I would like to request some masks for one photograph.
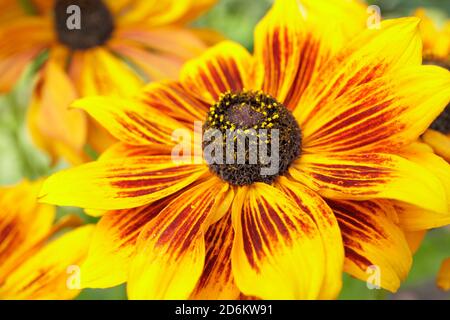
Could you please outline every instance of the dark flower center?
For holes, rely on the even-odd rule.
[[[430,128],[434,130],[438,131],[444,134],[449,134],[450,132],[450,103],[441,114],[435,120],[431,125]],[[450,71],[450,62],[448,61],[444,61],[437,59],[430,58],[424,60],[424,64],[427,65],[434,65],[439,66],[445,68]]]
[[[111,36],[114,30],[114,22],[113,17],[107,6],[100,0],[57,0],[54,7],[54,18],[56,31],[59,41],[74,50],[84,50],[104,44]]]
[[[203,143],[204,156],[211,170],[224,180],[234,185],[247,185],[257,182],[272,183],[277,177],[286,173],[292,162],[301,155],[301,132],[297,122],[290,111],[282,104],[272,97],[259,91],[243,91],[241,92],[228,92],[222,95],[219,101],[212,106],[203,125],[204,138]]]

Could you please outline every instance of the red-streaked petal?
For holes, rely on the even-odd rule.
[[[253,66],[253,59],[245,48],[233,42],[225,41],[209,49],[200,57],[185,64],[180,75],[181,83],[198,98],[202,99],[211,104],[217,101],[222,93],[230,90],[234,92],[240,91],[244,88],[249,88],[253,85],[251,82],[251,77]]]
[[[130,299],[187,299],[194,289],[203,269],[205,258],[205,248],[204,235],[209,224],[222,197],[228,190],[228,186],[215,176],[192,188],[187,190],[169,204],[157,217],[147,224],[138,239],[136,255],[132,263],[128,285],[128,294]]]
[[[421,166],[400,156],[385,154],[362,154],[347,155],[335,154],[305,154],[290,168],[289,172],[297,180],[325,197],[335,199],[344,199],[363,200],[377,198],[383,198],[404,201],[426,209],[441,212],[447,212],[447,202],[444,188],[436,176]]]
[[[313,299],[319,296],[325,274],[325,258],[324,249],[320,233],[310,215],[306,211],[314,209],[311,205],[300,208],[282,192],[275,188],[266,184],[257,183],[247,187],[241,187],[237,193],[232,212],[233,226],[236,235],[234,240],[232,252],[232,265],[235,282],[241,291],[248,296],[254,296],[264,299]]]
[[[40,194],[40,198],[42,202],[57,204],[64,206],[76,206],[90,209],[111,210],[131,208],[145,205],[179,191],[209,172],[208,168],[202,165],[186,164],[178,164],[173,162],[170,156],[137,156],[134,157],[93,162],[71,169],[60,171],[46,180]]]
[[[328,203],[333,210],[338,220],[340,226],[344,244],[346,257],[344,270],[362,281],[369,281],[373,285],[379,284],[382,288],[395,292],[406,277],[412,264],[412,255],[402,230],[389,218],[396,213],[389,202],[365,201],[361,202],[353,201],[333,201],[329,200]]]

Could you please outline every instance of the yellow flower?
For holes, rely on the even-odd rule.
[[[71,216],[62,219],[56,224],[52,224],[55,217],[55,207],[37,203],[37,194],[41,186],[41,182],[32,182],[25,181],[13,187],[0,187],[0,299],[67,299],[74,298],[79,292],[76,278],[71,281],[71,276],[76,277],[77,268],[86,257],[88,247],[94,227],[90,225],[74,229],[55,239],[55,237],[62,229],[79,225],[81,221]]]
[[[185,60],[197,55],[205,49],[206,45],[202,38],[208,37],[207,32],[198,32],[182,26],[210,7],[217,0],[186,1],[164,0],[141,0],[137,1],[123,0],[29,0],[35,14],[27,15],[13,0],[0,0],[0,9],[10,13],[0,15],[0,92],[9,91],[30,61],[42,53],[48,51],[49,58],[39,71],[39,77],[34,89],[29,115],[29,126],[35,142],[52,156],[54,160],[62,156],[72,163],[79,163],[87,160],[83,148],[88,141],[97,152],[114,142],[113,138],[94,122],[87,119],[81,111],[67,111],[70,103],[78,97],[102,94],[125,95],[133,94],[146,81],[177,77],[179,68]],[[69,4],[80,7],[79,25],[77,25],[77,11],[68,10]]]
[[[450,73],[443,68],[421,65],[421,41],[416,17],[384,21],[378,30],[365,30],[350,43],[334,35],[340,31],[307,16],[296,0],[278,0],[256,29],[254,55],[234,42],[223,42],[185,65],[178,80],[153,83],[134,99],[88,98],[77,101],[73,106],[86,111],[120,141],[94,162],[55,174],[45,182],[40,195],[43,202],[88,208],[92,214],[103,215],[97,227],[87,261],[82,267],[84,287],[110,287],[127,281],[129,298],[161,298],[176,299],[257,297],[265,299],[282,298],[335,298],[340,291],[343,268],[356,277],[366,280],[369,266],[381,268],[381,287],[396,291],[410,269],[412,240],[408,242],[398,224],[401,219],[395,206],[414,205],[449,220],[447,195],[450,191],[433,170],[450,172],[449,165],[431,153],[409,151],[408,156],[436,160],[432,171],[406,158],[404,148],[415,142],[450,100]],[[278,129],[280,142],[278,175],[262,174],[263,161],[241,166],[233,162],[224,164],[194,157],[193,161],[180,161],[172,156],[181,150],[177,138],[183,131],[193,132],[197,120],[203,121],[203,130],[244,132],[256,127]],[[194,151],[203,148],[194,131]],[[183,156],[189,155],[191,147],[184,149]],[[230,160],[239,156],[234,148]]]

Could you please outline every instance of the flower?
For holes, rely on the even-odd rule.
[[[0,92],[6,92],[10,90],[29,63],[44,52],[50,53],[47,61],[40,69],[37,83],[34,88],[28,119],[29,127],[36,144],[47,151],[55,161],[61,156],[73,164],[83,162],[89,159],[83,149],[87,141],[98,153],[115,141],[97,123],[88,120],[82,112],[66,110],[71,102],[78,97],[102,94],[128,95],[134,92],[149,80],[177,77],[179,68],[185,60],[197,55],[206,48],[206,42],[213,41],[207,31],[196,31],[182,27],[214,4],[216,0],[185,1],[163,0],[159,1],[73,0],[43,0],[21,1],[28,4],[27,13],[11,0],[1,0],[0,5],[11,14],[0,17],[4,23],[0,23]],[[69,5],[76,5],[80,11],[80,26],[76,25],[76,12],[68,10]]]
[[[0,216],[0,299],[68,299],[76,297],[80,291],[76,286],[78,281],[75,277],[72,282],[70,276],[76,276],[76,268],[86,257],[89,243],[94,227],[90,225],[76,228],[56,238],[55,237],[64,228],[80,225],[79,217],[67,216],[54,225],[55,207],[37,203],[37,194],[41,185],[41,181],[35,182],[23,181],[14,187],[0,187],[0,203],[2,208]]]
[[[441,28],[436,25],[431,18],[428,17],[424,9],[421,8],[416,11],[415,15],[421,18],[421,22],[420,29],[424,45],[423,52],[425,64],[439,65],[450,70],[450,21],[447,21],[445,25]],[[450,105],[448,105],[443,112],[432,124],[429,130],[426,131],[422,137],[423,141],[431,146],[436,153],[445,159],[450,163]]]
[[[442,264],[441,268],[438,275],[437,283],[439,287],[443,290],[447,291],[450,290],[450,258],[447,258]]]
[[[448,218],[448,189],[432,170],[406,159],[432,157],[435,171],[450,172],[448,164],[431,154],[415,150],[404,151],[424,132],[450,100],[450,73],[441,67],[421,65],[421,41],[416,17],[382,21],[379,30],[365,30],[349,44],[334,35],[341,32],[308,16],[296,0],[278,0],[256,29],[254,55],[250,54],[238,44],[226,41],[215,46],[183,67],[179,81],[168,81],[150,84],[140,95],[132,99],[98,97],[79,100],[72,105],[86,111],[120,141],[103,154],[98,161],[60,172],[46,180],[39,196],[43,202],[87,208],[91,214],[101,215],[87,260],[82,267],[84,287],[109,287],[128,281],[128,297],[144,299],[226,298],[253,297],[266,299],[335,298],[340,291],[343,268],[355,277],[366,280],[369,266],[381,268],[381,286],[392,291],[397,289],[410,268],[413,234],[408,242],[398,222],[402,220],[394,204],[416,206]],[[263,160],[241,166],[233,162],[225,164],[197,158],[195,150],[210,148],[196,137],[194,123],[202,120],[205,132],[236,131],[238,136],[255,127],[278,129],[280,141],[278,175],[262,175]],[[186,130],[194,131],[194,147],[182,148],[173,138],[181,138]],[[240,156],[233,147],[230,159]],[[184,161],[193,150],[193,161]],[[272,147],[276,140],[271,136],[267,139]],[[182,159],[174,158],[182,150]]]

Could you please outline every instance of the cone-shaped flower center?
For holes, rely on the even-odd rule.
[[[219,101],[211,107],[203,126],[204,137],[203,142],[203,148],[205,159],[209,165],[210,169],[224,180],[234,185],[247,185],[257,182],[272,183],[276,177],[285,173],[291,164],[301,153],[301,131],[294,117],[287,108],[272,97],[259,91],[244,91],[240,92],[228,92],[222,95]]]
[[[449,134],[450,132],[450,103],[441,114],[438,118],[435,119],[435,120],[430,127],[432,129],[440,132],[444,134]],[[450,64],[448,61],[444,61],[437,59],[425,59],[423,64],[430,65],[435,65],[446,68],[446,69],[450,71]]]
[[[101,45],[107,41],[111,36],[114,30],[114,21],[111,13],[106,5],[100,0],[57,0],[54,7],[55,28],[59,41],[74,50],[84,50]]]

